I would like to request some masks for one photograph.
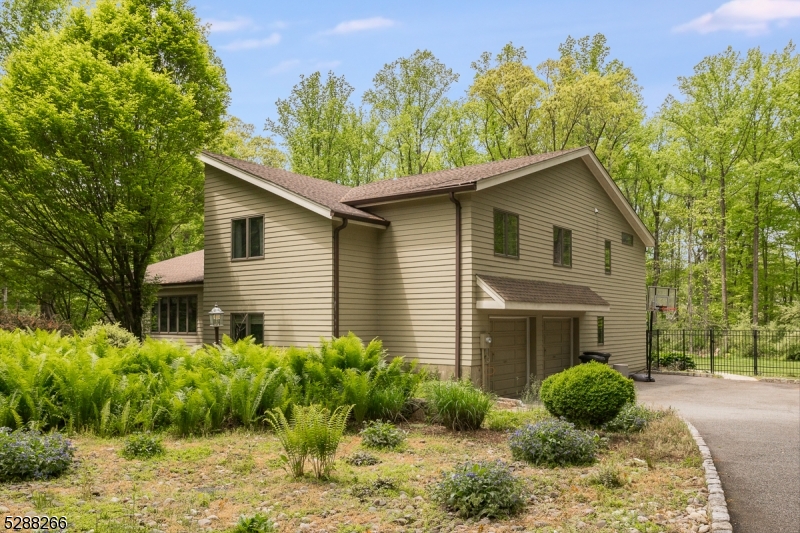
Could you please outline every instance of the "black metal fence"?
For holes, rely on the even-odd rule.
[[[708,329],[706,330],[653,330],[652,335],[651,361],[653,370],[694,370],[715,373],[733,373],[731,374],[800,378],[800,331],[760,330],[728,330]]]

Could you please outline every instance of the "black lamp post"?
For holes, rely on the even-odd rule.
[[[219,345],[219,329],[223,324],[223,319],[224,313],[215,302],[215,305],[209,313],[210,319],[210,324],[215,330],[215,344]]]

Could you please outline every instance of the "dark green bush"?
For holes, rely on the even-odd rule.
[[[525,461],[532,464],[553,467],[591,464],[595,461],[600,441],[599,436],[591,432],[576,429],[573,424],[564,420],[549,419],[526,426],[514,432],[509,438],[509,443],[514,459]]]
[[[148,459],[157,456],[163,455],[166,451],[159,437],[149,434],[134,434],[126,438],[124,447],[121,452],[122,456],[127,459]]]
[[[524,492],[522,484],[503,461],[468,462],[457,465],[451,472],[444,472],[440,481],[432,489],[432,498],[449,510],[464,518],[479,517],[501,517],[517,514],[524,506]]]
[[[573,367],[553,375],[544,380],[541,389],[541,399],[549,412],[558,417],[562,417],[580,426],[593,426],[598,427],[614,418],[625,404],[635,401],[635,389],[632,381],[606,365],[595,362],[591,362]]]
[[[362,445],[369,448],[386,449],[393,449],[399,447],[404,441],[406,437],[406,433],[393,425],[392,423],[388,422],[375,421],[370,423],[359,433],[362,438]]]
[[[691,355],[685,355],[676,352],[672,352],[659,356],[659,362],[660,366],[669,369],[684,371],[685,370],[692,370],[696,368],[696,363]]]
[[[3,426],[0,430],[0,482],[47,479],[57,477],[64,473],[72,465],[74,450],[69,440],[59,433],[44,435],[38,431],[14,430]]]
[[[660,416],[660,413],[653,411],[642,405],[631,403],[627,403],[620,411],[615,418],[604,424],[601,428],[605,431],[620,433],[630,433],[642,431],[648,424],[652,420]]]
[[[427,408],[433,420],[455,431],[475,430],[480,428],[494,401],[492,396],[475,387],[470,381],[465,379],[460,381],[431,381],[426,383],[425,392],[427,399]]]
[[[355,466],[369,466],[377,464],[381,462],[379,458],[374,455],[364,451],[358,451],[344,459],[346,463]]]

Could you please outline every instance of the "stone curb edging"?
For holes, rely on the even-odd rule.
[[[696,371],[675,371],[653,370],[652,374],[687,376],[696,377],[705,377],[710,378],[723,379],[723,376],[716,374],[711,374],[710,372]],[[800,384],[800,379],[787,378],[755,376],[754,380],[760,382],[780,383],[791,384]]]
[[[708,491],[707,512],[710,518],[710,523],[711,531],[729,532],[733,531],[721,482],[710,451],[704,440],[696,428],[685,418],[681,417],[689,429],[697,444],[703,458],[703,464]]]

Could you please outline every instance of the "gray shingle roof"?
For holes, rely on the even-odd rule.
[[[149,265],[147,269],[146,280],[156,282],[162,285],[200,283],[204,282],[204,250],[194,252]]]
[[[479,277],[507,302],[521,302],[543,304],[562,304],[602,306],[609,306],[609,303],[588,287],[561,283],[483,275]]]
[[[379,223],[388,224],[383,218],[368,212],[340,202],[340,200],[352,188],[325,180],[298,174],[241,160],[229,156],[205,151],[205,155],[261,179],[265,180],[304,198],[328,208],[335,214],[350,218]]]
[[[529,165],[545,161],[583,148],[572,149],[527,156],[422,174],[374,182],[351,189],[339,200],[344,203],[354,205],[362,204],[378,200],[444,191],[473,185],[482,179],[491,177],[522,168]]]

